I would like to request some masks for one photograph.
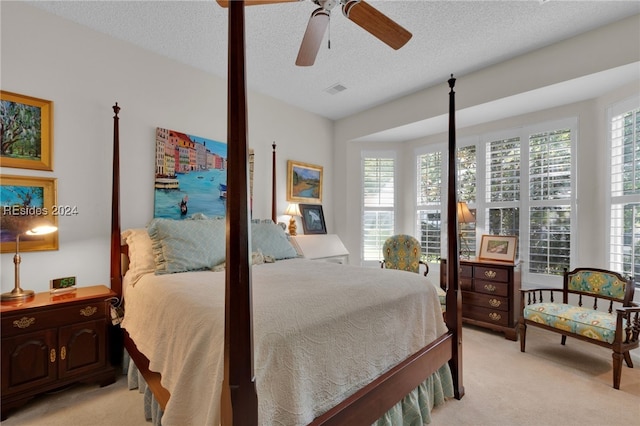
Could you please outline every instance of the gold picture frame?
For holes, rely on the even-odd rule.
[[[480,250],[479,255],[480,260],[488,260],[508,262],[513,263],[515,260],[517,250],[517,236],[487,235],[482,235]]]
[[[0,91],[0,118],[2,122],[3,142],[0,148],[0,167],[20,168],[27,169],[53,171],[53,105],[52,101],[37,98],[4,91]]]
[[[4,253],[15,252],[16,248],[16,237],[20,234],[20,252],[54,250],[58,250],[58,232],[45,235],[30,236],[21,233],[43,223],[58,226],[58,216],[66,213],[73,214],[69,209],[64,209],[57,205],[57,180],[53,178],[19,176],[9,175],[0,175],[0,205],[1,210],[0,223],[1,235],[0,252]]]
[[[287,201],[301,203],[307,203],[318,204],[322,202],[323,171],[323,167],[311,164],[288,160],[287,165]]]

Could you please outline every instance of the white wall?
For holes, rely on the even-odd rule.
[[[13,2],[1,2],[1,48],[0,81],[2,90],[28,95],[53,101],[54,131],[54,172],[2,168],[2,174],[55,177],[58,185],[57,203],[77,206],[78,216],[59,218],[59,251],[22,253],[21,282],[23,288],[45,291],[51,278],[76,275],[79,286],[109,283],[109,253],[113,124],[113,106],[116,101],[121,108],[120,115],[121,216],[123,228],[144,226],[153,216],[154,150],[156,127],[163,127],[226,142],[226,81],[109,37],[24,4]],[[328,230],[333,230],[332,199],[332,149],[333,123],[329,120],[250,91],[248,101],[249,121],[248,140],[255,153],[254,218],[271,218],[271,145],[274,140],[278,148],[278,213],[285,210],[286,161],[290,159],[324,166],[323,204]],[[11,291],[14,284],[12,254],[1,254],[1,292]]]
[[[465,116],[466,125],[458,121],[457,134],[458,139],[487,132],[502,130],[563,118],[578,117],[578,160],[577,187],[579,204],[578,243],[576,265],[607,266],[605,193],[607,162],[610,157],[606,149],[606,106],[640,91],[640,16],[635,16],[537,51],[468,75],[456,76],[456,106],[458,118]],[[398,170],[403,171],[398,181],[403,182],[397,202],[404,211],[399,211],[398,232],[414,233],[415,179],[414,152],[416,147],[436,143],[447,143],[446,116],[449,107],[447,76],[443,76],[442,84],[336,122],[334,158],[334,180],[349,184],[334,187],[335,217],[337,230],[350,253],[350,262],[359,262],[361,247],[361,198],[360,155],[363,149],[398,149]],[[486,112],[491,102],[509,99],[522,93],[534,91],[621,67],[630,67],[637,70],[632,82],[607,81],[608,93],[580,102],[550,99],[557,106],[511,117],[513,113],[504,110],[506,118],[483,121],[477,116]],[[375,133],[427,120],[442,118],[441,125],[434,131],[422,137],[402,142],[357,142],[353,140]],[[612,48],[622,42],[628,44],[628,49]],[[437,275],[437,268],[432,268],[433,273]]]

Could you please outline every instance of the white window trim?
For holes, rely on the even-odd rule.
[[[364,261],[364,225],[363,220],[365,209],[363,197],[364,191],[364,158],[392,158],[394,162],[394,194],[393,207],[389,208],[380,208],[380,210],[388,210],[394,212],[394,234],[398,228],[398,216],[397,212],[398,204],[398,154],[396,150],[373,150],[363,149],[361,150],[360,165],[360,187],[359,191],[360,201],[360,244],[361,248],[359,253],[360,259],[360,264],[363,266],[373,266],[378,265],[378,261]]]
[[[637,94],[610,105],[606,109],[606,132],[605,139],[607,142],[607,152],[611,153],[613,149],[611,135],[612,129],[611,124],[612,118],[632,110],[637,109],[640,105],[640,94]],[[606,237],[607,247],[611,247],[612,240],[611,229],[611,216],[612,200],[613,196],[611,187],[612,183],[611,179],[613,170],[612,169],[611,161],[607,161],[607,167],[606,198],[607,208],[605,209]],[[633,196],[616,196],[616,199],[623,201],[628,197],[630,202],[634,202],[638,199]],[[608,255],[604,263],[611,266],[611,259]],[[637,287],[635,300],[640,296],[640,291]]]

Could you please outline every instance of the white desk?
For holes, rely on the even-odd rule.
[[[348,263],[348,257],[349,253],[337,235],[333,234],[311,234],[309,235],[297,235],[291,238],[292,242],[299,254],[309,259],[325,261],[346,264]]]

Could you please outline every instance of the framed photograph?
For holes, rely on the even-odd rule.
[[[492,260],[509,262],[513,263],[515,260],[517,244],[517,236],[486,235],[482,235],[480,251],[479,256],[480,260]]]
[[[322,206],[318,204],[299,204],[299,208],[301,213],[304,234],[327,234]]]
[[[45,100],[4,91],[0,91],[0,118],[2,125],[2,142],[0,150],[0,167],[6,167],[53,171],[53,139],[52,102]]]
[[[57,182],[55,178],[26,177],[22,176],[0,175],[0,208],[2,209],[0,219],[0,243],[2,253],[16,252],[16,238],[20,234],[20,252],[33,251],[58,250],[58,232],[45,235],[34,236],[22,235],[26,231],[43,223],[58,226],[58,215],[72,215],[76,213],[71,206],[60,206],[56,205],[57,191]]]
[[[287,201],[302,203],[322,203],[323,168],[320,166],[288,160],[287,165]]]

